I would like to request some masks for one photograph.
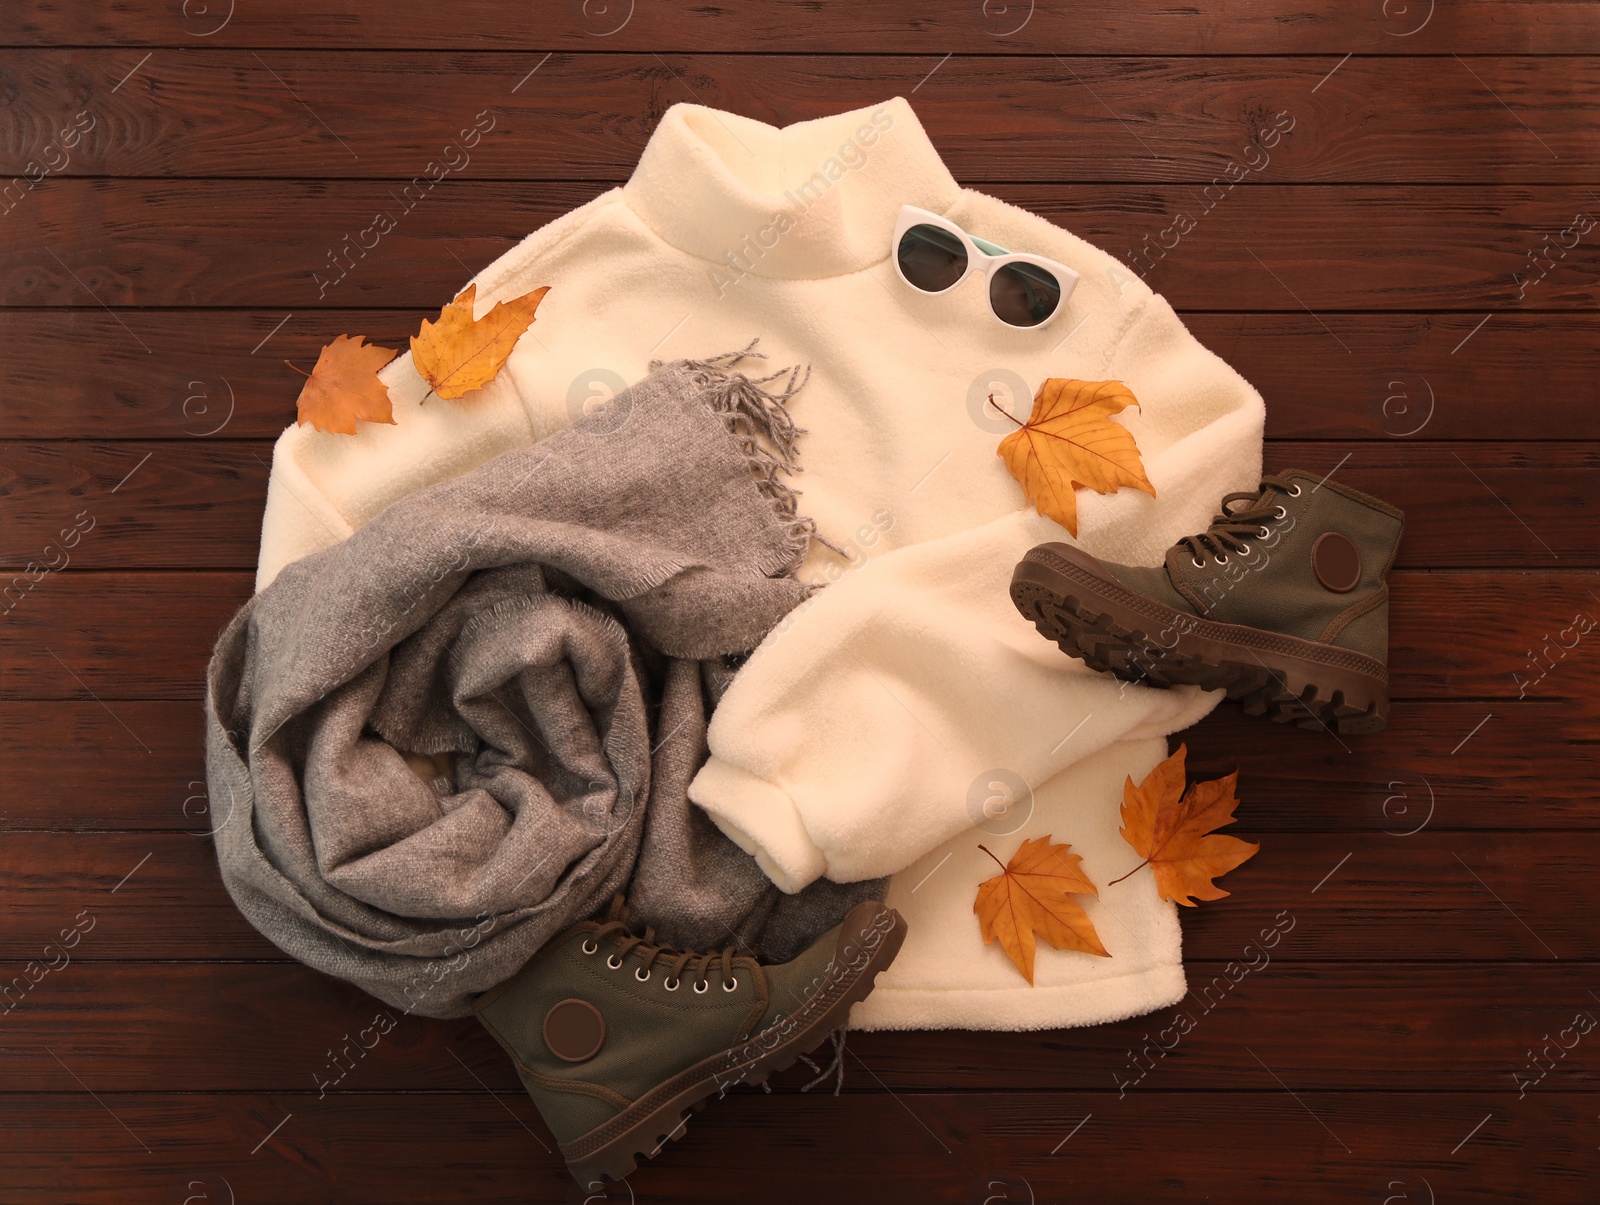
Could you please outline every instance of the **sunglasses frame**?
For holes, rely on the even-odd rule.
[[[1009,252],[1004,248],[971,235],[953,222],[937,214],[909,205],[902,205],[891,244],[890,257],[895,272],[906,286],[926,296],[941,296],[952,292],[977,272],[984,276],[985,296],[991,316],[998,325],[1013,331],[1032,331],[1044,329],[1065,309],[1079,279],[1078,272],[1057,261],[1033,254]],[[995,310],[988,293],[991,279],[999,269],[1014,263],[1024,263],[1044,269],[1055,277],[1060,287],[1060,298],[1053,312],[1037,325],[1021,326],[1005,321]],[[905,234],[916,225],[930,225],[954,235],[962,242],[968,256],[968,267],[960,278],[944,289],[935,291],[921,288],[906,277],[899,263],[900,244]]]

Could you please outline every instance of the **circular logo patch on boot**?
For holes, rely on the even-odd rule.
[[[606,1035],[606,1024],[603,1016],[593,1004],[581,999],[569,998],[552,1006],[543,1022],[543,1036],[549,1050],[560,1060],[575,1063],[584,1062],[596,1055],[603,1046]]]
[[[1323,587],[1335,593],[1345,593],[1354,589],[1360,582],[1362,569],[1359,551],[1353,541],[1341,533],[1329,532],[1319,537],[1314,543],[1311,556],[1314,573]]]

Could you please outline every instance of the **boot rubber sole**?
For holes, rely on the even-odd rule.
[[[701,1111],[711,1098],[740,1083],[760,1084],[823,1044],[832,1032],[845,1026],[850,1007],[871,993],[876,976],[894,961],[908,929],[900,913],[877,901],[865,901],[852,908],[842,922],[834,954],[823,984],[794,1012],[745,1041],[688,1068],[645,1094],[607,1123],[560,1147],[571,1173],[585,1190],[600,1191],[605,1182],[622,1180],[636,1169],[640,1157],[648,1159],[686,1131],[688,1111]]]
[[[1246,713],[1313,730],[1324,729],[1343,734],[1373,733],[1385,728],[1389,707],[1388,676],[1384,663],[1354,651],[1259,629],[1199,618],[1133,592],[1111,577],[1092,556],[1066,544],[1045,544],[1028,551],[1014,572],[1009,594],[1020,612],[1066,653],[1126,681],[1163,686],[1186,684],[1225,690],[1227,698],[1241,702]]]

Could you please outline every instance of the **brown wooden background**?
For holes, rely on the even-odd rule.
[[[58,167],[6,196],[0,219],[0,559],[8,579],[76,521],[94,528],[0,620],[0,983],[34,977],[62,928],[93,927],[0,1018],[0,1202],[510,1202],[578,1200],[503,1055],[474,1025],[406,1018],[320,1098],[333,1050],[373,1019],[376,1002],[283,958],[236,914],[219,883],[206,830],[198,701],[209,642],[249,589],[272,439],[291,417],[299,363],[346,329],[391,342],[525,233],[625,178],[664,108],[691,99],[783,124],[907,94],[959,180],[1044,214],[1119,254],[1202,207],[1201,188],[1284,110],[1295,128],[1146,278],[1268,397],[1268,464],[1330,471],[1405,508],[1410,524],[1393,582],[1394,720],[1383,736],[1335,740],[1219,713],[1188,735],[1194,773],[1242,769],[1241,829],[1263,852],[1227,881],[1235,895],[1184,918],[1191,985],[1207,984],[1281,913],[1295,921],[1270,964],[1237,983],[1164,1058],[1138,1054],[1176,1012],[1069,1032],[858,1035],[842,1098],[735,1092],[631,1181],[637,1201],[1593,1202],[1600,1177],[1600,1031],[1573,1041],[1578,1013],[1600,1021],[1598,630],[1568,649],[1575,615],[1599,616],[1600,224],[1559,253],[1576,214],[1600,219],[1600,7],[1582,0],[1132,0],[1098,5],[956,0],[512,3],[13,0],[0,12],[0,180]],[[323,300],[311,273],[483,108],[495,131]],[[80,111],[95,124],[64,165],[48,143]]]

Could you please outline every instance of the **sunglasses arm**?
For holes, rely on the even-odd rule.
[[[987,255],[992,256],[1001,256],[1011,254],[1008,250],[988,241],[969,234],[968,236],[977,247]]]

